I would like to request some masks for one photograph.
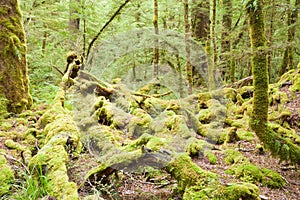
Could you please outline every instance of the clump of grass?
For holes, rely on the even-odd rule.
[[[49,184],[47,177],[42,173],[42,168],[40,165],[39,169],[32,169],[30,172],[26,170],[27,171],[21,171],[20,176],[21,174],[20,179],[17,180],[13,185],[13,189],[14,193],[12,194],[12,198],[16,200],[36,200],[47,195],[48,195],[47,188]]]

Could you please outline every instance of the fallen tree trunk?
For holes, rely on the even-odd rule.
[[[58,199],[74,200],[79,199],[77,191],[77,185],[73,182],[69,182],[69,178],[67,174],[67,164],[70,158],[80,153],[82,146],[77,128],[70,111],[67,110],[64,106],[66,95],[66,89],[69,81],[68,74],[65,74],[62,80],[60,88],[55,98],[53,106],[42,116],[38,122],[38,128],[44,131],[37,137],[41,137],[39,146],[41,147],[36,155],[32,157],[29,163],[29,167],[36,170],[39,175],[45,176],[48,181],[46,188],[47,192],[52,196]]]

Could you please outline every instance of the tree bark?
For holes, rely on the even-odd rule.
[[[288,27],[288,31],[287,36],[288,34],[287,42],[287,46],[284,52],[283,58],[281,66],[281,75],[285,73],[286,71],[294,68],[293,57],[293,50],[294,48],[292,43],[293,43],[295,36],[296,30],[296,26],[295,26],[298,15],[298,8],[300,4],[300,0],[296,0],[294,8],[293,8],[292,3],[293,2],[290,2],[290,6],[292,9],[287,10],[289,11],[288,16],[287,23]]]
[[[231,10],[232,4],[231,0],[222,0],[222,5],[225,10],[222,21],[223,29],[222,33],[221,46],[221,51],[222,55],[220,57],[223,75],[223,79],[225,82],[229,79],[228,76],[233,84],[234,80],[234,70],[229,67],[232,66],[230,61],[231,61],[230,57],[227,55],[230,53],[231,47],[231,43],[229,37],[229,31],[231,30],[232,20],[232,15]]]
[[[69,38],[70,46],[69,50],[74,50],[74,45],[76,48],[77,38],[79,36],[80,28],[80,19],[77,15],[79,14],[78,9],[79,11],[79,6],[80,0],[70,0],[69,5],[69,34],[70,40]]]
[[[193,0],[192,2],[191,19],[192,33],[192,37],[199,42],[200,40],[204,47],[206,42],[206,41],[209,37],[210,33],[210,5],[208,0],[200,1],[200,3],[196,3],[196,0]]]
[[[158,42],[159,44],[158,38],[155,38],[154,41],[154,62],[153,60],[154,64],[154,77],[157,77],[158,75],[158,71],[159,55],[159,46]],[[154,8],[154,15],[153,22],[155,34],[158,35],[159,31],[158,26],[158,4],[157,0],[154,0],[153,4]]]
[[[26,43],[24,29],[22,23],[22,17],[20,9],[18,0],[2,0],[0,4],[0,53],[0,97],[6,98],[8,101],[7,108],[8,112],[19,113],[28,108],[32,105],[32,99],[29,93],[29,82],[27,70],[26,48]]]
[[[188,82],[188,93],[190,94],[192,93],[193,77],[193,72],[190,60],[190,31],[189,16],[189,9],[188,0],[184,0],[184,15],[185,33],[186,57],[186,78]]]
[[[264,30],[263,2],[262,0],[251,0],[247,3],[246,8],[248,16],[249,29],[250,33],[250,39],[252,51],[252,65],[253,81],[254,89],[253,110],[250,123],[251,127],[255,132],[261,141],[269,141],[267,130],[268,114],[268,75],[267,70],[266,47],[266,40]]]
[[[210,35],[210,4],[209,0],[200,1],[193,0],[191,6],[191,33],[193,38],[197,41],[201,42],[202,46],[206,48],[207,41],[209,41]],[[192,69],[193,81],[193,85],[197,86],[200,85],[204,85],[206,84],[203,77],[199,74],[198,69],[196,69],[193,65]],[[209,56],[207,51],[207,57]],[[208,58],[207,61],[208,63]]]

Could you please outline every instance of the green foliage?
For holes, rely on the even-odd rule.
[[[11,185],[14,181],[14,175],[12,170],[8,164],[6,159],[4,155],[2,155],[2,149],[0,149],[0,181],[1,179],[0,186],[0,197],[4,195],[5,194],[9,193]]]
[[[21,177],[21,179],[17,180],[16,181],[13,186],[14,193],[12,194],[13,199],[20,200],[28,200],[28,199],[32,200],[36,200],[45,196],[48,194],[47,189],[46,189],[49,185],[49,183],[47,177],[43,175],[42,165],[37,168],[39,169],[34,168],[30,171],[32,172],[23,171],[19,172]]]

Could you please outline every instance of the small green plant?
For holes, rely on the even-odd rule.
[[[95,181],[91,182],[92,181],[88,181],[88,183],[91,187],[91,191],[93,191],[93,195],[99,197],[107,196],[112,199],[116,199],[116,200],[120,199],[116,190],[115,185],[114,183],[110,183],[105,177],[102,177],[100,180],[95,177]]]
[[[18,200],[35,200],[47,195],[48,193],[46,189],[48,185],[48,181],[47,177],[43,175],[42,170],[42,166],[40,166],[38,170],[34,169],[33,168],[30,172],[28,171],[21,171],[21,176],[22,178],[17,181],[16,182],[13,186],[13,188],[15,191],[13,194],[13,199]]]

